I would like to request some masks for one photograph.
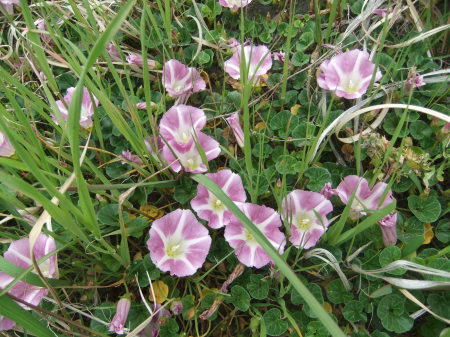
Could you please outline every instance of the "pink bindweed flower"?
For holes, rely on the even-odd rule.
[[[332,188],[332,184],[329,182],[324,185],[325,186],[321,189],[320,193],[325,197],[328,199],[335,195],[337,195],[337,191],[336,190]]]
[[[36,28],[42,31],[47,31],[46,23],[45,23],[44,19],[40,19],[36,21]],[[47,33],[41,33],[40,36],[42,42],[46,44],[49,44],[52,40],[51,36]]]
[[[199,184],[197,188],[197,194],[195,198],[191,200],[191,206],[200,218],[207,221],[209,226],[216,229],[228,225],[232,218],[232,214],[220,200],[205,187],[203,185]],[[206,174],[206,176],[212,180],[235,202],[241,203],[246,201],[246,195],[242,181],[239,175],[232,172],[231,170],[226,169],[215,173]]]
[[[15,322],[9,319],[8,318],[1,315],[0,316],[0,331],[4,331],[12,329],[16,324]]]
[[[185,148],[181,151],[179,151],[169,145],[165,144],[163,147],[162,154],[163,158],[169,163],[174,172],[178,172],[183,168],[185,172],[200,173],[207,171],[207,167],[203,161],[198,146],[204,151],[207,161],[211,161],[220,155],[220,150],[219,143],[212,138],[199,131],[196,135],[197,142],[192,142],[189,148]]]
[[[283,63],[285,60],[285,52],[281,51],[277,52],[273,52],[272,55],[274,60],[278,61]]]
[[[20,1],[18,0],[0,0],[0,4],[3,6],[0,6],[0,8],[3,7],[7,14],[12,14],[14,13],[14,9],[13,5],[17,5],[20,6]]]
[[[0,156],[6,157],[10,157],[15,153],[15,149],[14,148],[5,134],[0,131]]]
[[[134,65],[141,67],[143,66],[143,59],[141,55],[135,54],[129,54],[126,58],[126,60],[129,64]],[[156,64],[157,63],[153,60],[147,59],[148,70],[149,69],[151,70],[155,68]]]
[[[118,50],[113,43],[109,43],[107,47],[107,51],[112,61],[119,61],[121,60],[120,55]]]
[[[376,210],[389,204],[394,202],[391,190],[388,190],[384,199],[380,206],[381,199],[388,188],[388,185],[382,182],[378,183],[370,190],[368,181],[364,178],[354,175],[346,176],[336,189],[339,197],[343,203],[347,204],[350,200],[353,194],[354,195],[350,210],[350,217],[357,220],[359,217],[367,215],[369,210]]]
[[[257,84],[261,76],[266,74],[272,68],[272,61],[271,54],[268,48],[264,45],[256,46],[249,45],[244,47],[244,60],[246,68],[248,81],[252,80],[253,84]],[[232,57],[224,63],[225,70],[232,78],[237,80],[241,78],[241,70],[240,66],[241,62],[241,48],[237,48]]]
[[[91,128],[93,124],[92,117],[94,113],[94,108],[93,103],[97,106],[99,103],[97,97],[93,96],[95,102],[92,101],[91,97],[87,88],[83,88],[83,92],[81,108],[80,121],[80,126],[86,129]],[[71,102],[75,90],[74,86],[70,88],[68,88],[67,92],[63,100],[56,101],[56,103],[64,120],[68,121],[68,108]],[[52,118],[55,123],[58,124],[57,118],[52,114]]]
[[[413,73],[409,75],[406,81],[406,84],[408,89],[421,87],[422,86],[426,85],[426,83],[424,80],[423,76],[415,73]]]
[[[319,193],[315,192],[300,190],[294,190],[288,194],[282,203],[284,220],[291,225],[291,235],[289,239],[297,248],[301,247],[305,249],[308,249],[316,245],[320,238],[325,232],[329,224],[327,217],[328,213],[332,212],[333,208],[332,204],[326,197]]]
[[[317,83],[321,88],[332,91],[339,97],[343,97],[349,99],[359,98],[366,92],[371,81],[375,66],[369,59],[369,54],[365,51],[354,49],[341,54],[336,55],[330,59],[323,62],[320,67],[320,73],[317,78]],[[379,69],[375,75],[375,82],[382,78],[382,74]]]
[[[235,253],[239,261],[246,266],[260,268],[272,262],[271,258],[257,242],[255,238],[249,233],[238,219],[233,216],[230,222],[225,228],[224,237],[231,247],[236,249]],[[269,241],[280,253],[284,253],[284,248],[286,241],[284,234],[279,230],[282,225],[280,216],[276,211],[268,207],[248,203],[238,205],[241,210],[255,225]]]
[[[151,308],[153,312],[153,316],[149,324],[137,335],[140,337],[159,337],[160,326],[164,319],[170,317],[170,312],[159,304],[160,303],[152,303],[154,304],[150,304],[152,308]]]
[[[252,0],[219,0],[219,4],[224,7],[227,7],[233,10],[235,10],[239,8],[244,7],[251,3]]]
[[[226,119],[232,130],[236,140],[238,144],[241,148],[244,148],[244,133],[240,124],[239,117],[239,116],[237,112],[233,113],[232,113],[230,117],[226,118]]]
[[[393,8],[386,9],[382,9],[380,8],[373,11],[374,14],[379,16],[379,17],[383,18],[388,14],[392,13],[393,12]]]
[[[120,162],[123,164],[127,164],[128,162],[132,162],[138,165],[142,165],[143,163],[142,159],[137,156],[138,155],[133,155],[131,151],[125,150],[127,151],[122,151],[122,153],[121,157],[126,160]]]
[[[28,269],[32,264],[30,253],[29,238],[24,238],[12,242],[7,250],[4,254],[4,258],[15,265],[23,269]],[[18,281],[8,292],[8,293],[23,300],[28,303],[37,306],[44,296],[48,295],[48,289],[41,287],[32,285],[22,281]],[[36,261],[38,261],[56,249],[56,245],[54,239],[43,234],[39,234],[33,250]],[[56,276],[57,260],[56,255],[54,255],[39,264],[42,274],[46,277],[52,278]],[[3,289],[11,283],[15,278],[5,273],[0,271],[0,289]],[[0,319],[0,328],[9,329],[15,325],[5,318]],[[19,303],[25,310],[32,310],[28,307]]]
[[[391,213],[386,216],[379,221],[378,223],[380,227],[382,233],[383,241],[386,247],[389,246],[395,245],[397,241],[397,232],[396,228],[397,218],[397,213]]]
[[[131,301],[127,298],[122,298],[117,302],[116,312],[112,320],[109,325],[109,330],[110,332],[114,332],[118,334],[123,334],[125,333],[124,328],[125,323],[128,317],[128,315],[131,305]]]
[[[192,67],[188,67],[177,60],[171,59],[164,64],[163,71],[163,83],[166,90],[172,97],[179,98],[180,101],[184,101],[192,94],[206,89],[206,84],[197,69]]]
[[[241,48],[241,43],[237,40],[235,38],[231,38],[228,40],[228,44],[232,52],[234,53]],[[252,44],[251,43],[249,40],[247,40],[244,42],[244,46],[248,46]]]
[[[203,110],[191,106],[183,105],[176,105],[169,109],[163,116],[160,121],[159,127],[161,136],[174,150],[183,152],[191,147],[194,142],[194,136],[206,125],[206,117]]]
[[[208,254],[211,244],[211,239],[206,228],[202,224],[198,222],[193,213],[189,210],[177,209],[159,219],[155,220],[151,226],[147,243],[151,259],[156,266],[162,271],[169,272],[173,276],[182,277],[192,275],[202,266]]]

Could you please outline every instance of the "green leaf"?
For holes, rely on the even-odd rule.
[[[297,305],[304,305],[303,309],[305,313],[308,317],[314,318],[318,318],[315,314],[311,309],[305,302],[304,300],[298,293],[295,289],[291,289],[291,300],[292,304]],[[307,287],[318,301],[322,304],[324,303],[323,295],[322,292],[322,288],[317,284],[313,283],[309,283],[308,282]]]
[[[119,208],[118,204],[109,204],[107,205],[102,207],[98,210],[97,215],[98,221],[103,224],[108,225],[119,225],[119,218],[118,211],[119,213]]]
[[[191,180],[187,178],[182,178],[179,185],[175,186],[174,195],[174,199],[179,202],[179,203],[184,204],[190,201],[196,194],[197,189],[196,188],[195,184],[193,184],[192,180]]]
[[[400,260],[402,256],[402,253],[400,248],[396,246],[389,246],[391,247],[384,248],[380,254],[379,256],[379,260],[381,267],[384,267],[393,262],[397,260]],[[397,275],[401,275],[405,273],[405,270],[401,268],[388,272],[390,274]]]
[[[426,137],[430,137],[433,133],[433,131],[430,126],[426,123],[420,120],[415,120],[417,121],[412,122],[410,126],[410,132],[412,137],[417,140],[420,140]]]
[[[168,317],[170,318],[166,318],[165,322],[160,326],[159,336],[162,337],[174,337],[179,336],[178,332],[179,330],[179,326],[177,322],[174,317]]]
[[[109,302],[105,302],[100,305],[94,310],[93,316],[105,322],[111,322],[116,310],[116,305],[113,303]],[[96,321],[97,320],[92,319],[91,321],[90,319],[90,328],[98,332],[105,334],[109,334],[109,328],[108,326]]]
[[[273,116],[269,123],[270,129],[275,130],[285,129],[292,115],[289,111],[285,110],[280,112]]]
[[[328,332],[321,322],[317,321],[313,321],[308,323],[306,330],[305,337],[325,337],[330,336]]]
[[[297,51],[299,52],[294,53],[291,59],[292,64],[295,66],[299,67],[309,62],[309,55],[305,54],[301,51]]]
[[[408,206],[411,211],[420,221],[425,222],[432,222],[436,221],[439,217],[441,212],[441,206],[437,198],[433,196],[428,197],[427,199],[423,199],[416,195],[412,195],[408,197]]]
[[[198,56],[198,60],[199,64],[203,65],[209,63],[211,59],[211,56],[205,51],[201,51]]]
[[[445,244],[449,242],[450,240],[450,220],[446,219],[442,219],[438,224],[435,230],[435,235],[438,240]]]
[[[450,319],[450,299],[445,297],[438,294],[430,294],[427,299],[428,304],[431,306],[431,310],[438,315]]]
[[[275,165],[276,170],[281,174],[293,174],[297,172],[297,169],[298,163],[297,159],[292,156],[288,155],[283,155],[279,157]]]
[[[353,296],[352,293],[346,290],[341,280],[339,279],[335,279],[329,283],[326,289],[328,298],[332,303],[336,304],[345,303],[351,300],[352,300]]]
[[[260,300],[266,299],[268,295],[269,291],[269,285],[267,281],[263,279],[263,275],[251,275],[250,277],[250,281],[246,286],[248,291],[253,298]]]
[[[320,192],[326,183],[331,181],[331,175],[329,171],[327,169],[319,167],[312,167],[308,169],[307,169],[304,174],[309,180],[308,184],[307,185],[308,189],[315,192]]]
[[[364,311],[364,304],[358,301],[352,300],[346,304],[343,310],[343,314],[346,320],[350,321],[351,322],[365,321],[367,320],[367,316]]]
[[[248,310],[250,306],[250,296],[246,290],[242,287],[238,285],[236,285],[231,288],[231,297],[227,300],[229,301],[235,305],[235,307],[244,312]]]
[[[266,331],[269,336],[279,336],[283,334],[287,329],[289,324],[285,321],[281,319],[281,312],[278,308],[273,308],[264,313],[263,318],[266,327]]]
[[[414,320],[408,316],[405,312],[405,298],[398,295],[394,294],[383,297],[380,302],[377,309],[377,314],[381,321],[384,328],[388,330],[394,332],[398,334],[408,331],[413,327]]]
[[[2,295],[0,298],[0,315],[8,318],[12,320],[25,329],[32,333],[36,336],[43,337],[53,337],[54,333],[45,326],[39,321],[29,312],[20,307],[17,303],[12,300],[6,295]]]

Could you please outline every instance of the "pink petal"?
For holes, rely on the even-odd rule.
[[[205,90],[207,85],[201,77],[199,72],[194,68],[188,67],[177,60],[171,59],[164,64],[163,71],[163,83],[166,90],[171,96],[176,97],[182,96]]]
[[[9,140],[6,136],[7,135],[3,134],[0,130],[0,156],[8,157],[12,156],[15,152],[15,150]]]
[[[224,7],[227,7],[234,10],[239,8],[247,6],[253,0],[219,0],[219,4]]]

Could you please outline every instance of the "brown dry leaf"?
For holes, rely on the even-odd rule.
[[[152,282],[152,286],[154,294],[154,296],[150,292],[149,299],[152,303],[155,299],[155,302],[160,304],[164,302],[167,298],[169,292],[169,288],[167,284],[160,280],[154,282]]]
[[[324,302],[322,306],[323,306],[324,310],[329,313],[333,312],[332,311],[332,307],[330,303],[328,302]]]
[[[152,205],[143,205],[138,209],[142,212],[147,214],[149,216],[143,216],[147,219],[151,221],[161,218],[164,214],[164,212],[158,208]]]
[[[263,122],[259,122],[255,125],[255,129],[256,129],[260,131],[266,128],[266,124]]]
[[[297,115],[298,113],[298,111],[301,106],[300,104],[298,104],[294,105],[293,107],[291,107],[290,111],[292,115]]]
[[[432,226],[430,223],[426,222],[425,224],[424,222],[424,239],[423,244],[429,244],[434,237],[434,234]]]

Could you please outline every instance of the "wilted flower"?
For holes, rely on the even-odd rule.
[[[328,199],[337,194],[336,190],[332,188],[332,184],[329,182],[324,185],[325,186],[321,189],[320,193],[325,197]]]
[[[171,306],[171,310],[174,315],[179,315],[181,314],[183,309],[183,305],[182,301],[174,301]]]
[[[408,89],[421,87],[422,86],[426,85],[426,83],[424,80],[423,76],[418,74],[413,71],[414,72],[410,73],[406,81],[407,87]]]
[[[94,107],[92,102],[91,97],[87,88],[83,88],[83,93],[81,106],[80,121],[80,126],[86,129],[92,127],[93,123],[92,117],[94,113]],[[74,86],[67,89],[67,93],[62,100],[55,101],[60,111],[62,118],[67,121],[68,117],[68,108],[71,102],[75,90]],[[97,107],[99,103],[97,98],[93,95],[95,107],[96,105]],[[57,118],[52,114],[52,118],[55,123],[58,124]]]
[[[383,241],[386,247],[387,246],[391,246],[396,244],[397,240],[397,232],[396,228],[397,218],[397,213],[391,213],[381,219],[378,223],[380,227],[382,233]]]
[[[235,252],[239,261],[246,266],[260,268],[272,261],[270,257],[251,234],[245,228],[239,220],[233,216],[230,222],[225,228],[224,237],[231,247],[236,249]],[[257,205],[249,203],[238,205],[241,210],[255,225],[269,241],[280,253],[284,253],[285,239],[285,235],[279,230],[282,225],[280,216],[276,211],[269,207]]]
[[[138,335],[140,337],[159,337],[160,326],[164,318],[170,317],[170,312],[159,304],[160,303],[152,303],[154,304],[150,304],[153,308],[152,307],[153,312],[153,316],[150,322]]]
[[[169,109],[162,117],[159,125],[161,137],[173,148],[178,151],[184,151],[190,148],[194,142],[194,136],[206,125],[206,117],[203,110],[191,106],[183,105],[176,105]]]
[[[326,216],[333,210],[332,204],[326,197],[319,193],[315,192],[300,190],[294,190],[288,194],[282,203],[284,221],[288,222],[291,226],[291,235],[289,239],[296,247],[300,247],[307,249],[315,246],[328,227],[329,222]]]
[[[119,52],[113,43],[109,43],[107,49],[107,51],[112,61],[117,61],[121,60]]]
[[[232,217],[232,214],[219,199],[212,194],[205,186],[199,184],[197,188],[197,194],[195,198],[191,200],[191,206],[200,218],[207,221],[209,226],[216,229],[228,225]],[[214,181],[231,200],[241,203],[246,201],[246,194],[240,176],[227,169],[214,173],[205,174],[207,177]]]
[[[9,140],[6,136],[5,134],[0,131],[0,156],[7,157],[8,157],[12,156],[15,152],[15,150]]]
[[[285,60],[285,52],[281,51],[277,52],[273,52],[272,55],[274,60],[278,61],[283,63]]]
[[[6,260],[23,269],[28,269],[32,264],[30,253],[29,238],[23,238],[12,242],[7,250],[3,255]],[[24,301],[35,306],[39,305],[42,298],[48,294],[48,289],[41,287],[32,285],[22,281],[18,281],[8,292],[8,293],[23,300]],[[33,248],[35,259],[38,261],[56,249],[56,245],[54,239],[43,234],[40,234]],[[56,255],[53,255],[39,265],[42,274],[46,277],[52,278],[56,276]],[[11,283],[15,278],[5,273],[0,271],[0,289],[3,289]],[[0,329],[8,330],[16,324],[6,318],[0,318]],[[28,306],[18,303],[26,310],[31,310]]]
[[[382,182],[378,183],[370,190],[368,181],[364,178],[355,175],[351,175],[344,178],[344,179],[336,189],[339,197],[343,203],[347,204],[354,193],[353,201],[351,205],[350,212],[352,218],[356,219],[362,216],[367,215],[367,211],[380,209],[378,208],[383,207],[395,201],[393,200],[391,189],[388,190],[382,203],[380,204],[381,199],[388,187],[388,185]]]
[[[389,14],[393,12],[393,8],[386,9],[382,9],[381,8],[374,10],[373,13],[383,18],[388,14],[389,11]]]
[[[13,14],[14,11],[13,6],[13,5],[17,5],[20,6],[20,1],[18,0],[0,0],[0,3],[8,14]]]
[[[241,148],[244,148],[244,133],[240,124],[239,117],[239,116],[237,112],[233,113],[232,113],[230,117],[226,118],[226,119],[232,130],[236,140],[238,144]]]
[[[44,19],[39,19],[36,23],[37,30],[38,29],[43,31],[47,31],[46,23],[45,23]],[[40,37],[43,43],[49,44],[52,40],[51,36],[47,33],[42,33],[41,32]]]
[[[117,302],[116,312],[112,320],[109,325],[109,331],[114,332],[118,334],[124,334],[124,326],[127,319],[128,315],[131,305],[131,301],[127,298],[122,298]]]
[[[220,155],[220,150],[219,143],[212,138],[201,132],[196,133],[196,139],[198,143],[192,142],[189,148],[186,148],[181,151],[176,150],[176,149],[165,144],[163,147],[162,154],[163,158],[171,165],[172,170],[179,172],[183,168],[186,172],[197,173],[201,173],[206,171],[207,167],[203,161],[198,146],[204,151],[207,161],[211,161]]]
[[[241,43],[237,40],[234,38],[230,38],[228,41],[228,45],[230,46],[231,50],[233,53],[237,51],[237,50],[241,48]],[[244,46],[247,46],[251,44],[252,43],[248,40],[247,39],[244,43]]]
[[[244,58],[247,74],[248,80],[252,80],[254,84],[258,83],[261,76],[264,75],[271,69],[272,65],[271,53],[267,47],[263,45],[259,46],[250,46],[244,46]],[[232,78],[237,79],[241,79],[241,70],[240,66],[241,62],[241,48],[237,48],[233,55],[229,60],[225,61],[224,66],[225,70]]]
[[[155,220],[151,226],[147,243],[151,259],[158,268],[163,271],[168,271],[173,276],[177,276],[182,277],[194,274],[203,264],[209,251],[211,244],[211,239],[206,228],[202,224],[198,222],[193,213],[189,210],[185,210],[177,209],[159,219]]]
[[[164,64],[163,71],[163,83],[166,90],[172,97],[177,97],[181,101],[185,100],[193,93],[205,90],[206,88],[206,84],[196,69],[192,67],[188,67],[177,60],[171,59]]]
[[[143,66],[143,59],[141,55],[135,54],[129,54],[126,58],[126,60],[129,64],[134,65],[141,67]],[[156,64],[157,63],[153,60],[147,59],[147,63],[148,67],[150,70],[155,68]]]
[[[359,98],[366,92],[371,81],[375,66],[369,59],[369,54],[365,51],[355,49],[335,56],[330,59],[323,62],[320,67],[320,73],[317,78],[317,83],[321,88],[335,92],[336,96],[350,99]],[[375,75],[375,82],[382,78],[382,74],[379,69]]]
[[[244,7],[251,3],[252,0],[219,0],[219,4],[224,7],[227,7],[231,9],[235,10],[239,8]]]
[[[138,165],[142,165],[143,163],[142,159],[138,156],[137,155],[133,155],[131,151],[125,150],[127,151],[122,151],[122,153],[121,157],[125,159],[126,161],[121,161],[122,164],[127,164],[127,161],[131,162],[133,162]]]

